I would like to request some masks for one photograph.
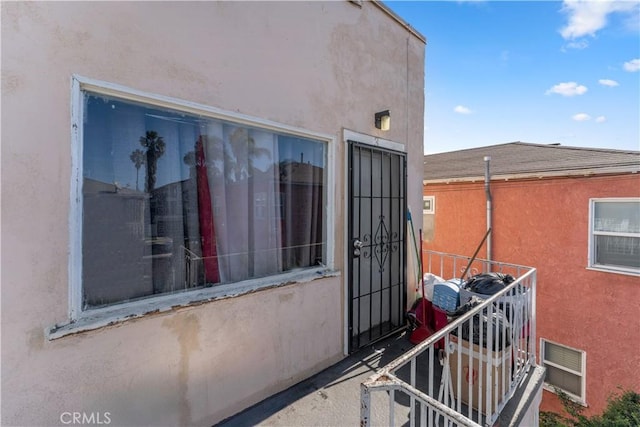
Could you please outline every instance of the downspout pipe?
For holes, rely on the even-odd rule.
[[[485,168],[485,179],[484,183],[486,199],[486,224],[487,230],[492,230],[493,227],[492,222],[492,197],[490,187],[490,164],[491,156],[484,156]],[[486,241],[487,246],[487,250],[486,259],[491,262],[492,258],[492,237],[490,232]]]

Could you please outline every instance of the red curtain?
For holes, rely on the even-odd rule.
[[[217,254],[215,230],[208,176],[202,136],[200,136],[196,144],[196,171],[199,221],[202,251],[202,255],[204,259],[205,283],[218,283],[220,280],[219,268]]]

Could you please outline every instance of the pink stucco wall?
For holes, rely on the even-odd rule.
[[[409,176],[418,176],[422,168],[424,97],[424,41],[375,3],[327,2],[2,2],[2,425],[59,425],[62,412],[109,413],[113,425],[211,425],[303,379],[342,358],[345,340],[344,197],[345,144],[342,139],[344,129],[393,141],[406,146]],[[332,206],[326,206],[336,224],[327,238],[335,274],[170,311],[51,340],[46,333],[55,325],[69,323],[70,239],[72,196],[71,79],[74,74],[156,95],[175,98],[329,136]],[[384,133],[374,128],[374,112],[387,109],[393,112],[392,130]],[[407,201],[416,211],[420,204],[420,182],[411,182]]]
[[[635,173],[621,176],[597,176],[570,178],[494,181],[491,185],[493,200],[493,260],[537,267],[537,336],[586,352],[586,397],[588,414],[600,413],[605,406],[608,394],[618,391],[618,386],[640,392],[640,353],[637,338],[640,322],[638,307],[640,303],[640,277],[589,270],[587,266],[589,227],[589,198],[640,197],[640,176]],[[477,183],[425,184],[424,195],[436,195],[436,212],[433,220],[432,237],[423,248],[471,256],[486,230],[486,200],[482,181]],[[561,406],[553,394],[545,391],[541,410],[560,411]],[[484,247],[478,256],[484,257],[486,252]]]

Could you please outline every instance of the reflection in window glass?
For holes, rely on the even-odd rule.
[[[592,252],[590,256],[591,265],[633,272],[640,271],[640,201],[634,199],[600,200],[592,201],[593,205],[592,232],[591,240],[592,244]]]
[[[85,92],[83,139],[83,181],[82,276],[84,309],[146,297],[267,276],[324,263],[325,256],[326,146],[324,142],[171,110]]]
[[[640,233],[640,203],[624,202],[597,202],[595,205],[595,231],[634,233]]]

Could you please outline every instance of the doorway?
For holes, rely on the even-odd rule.
[[[348,239],[347,244],[349,305],[348,310],[349,354],[403,328],[405,323],[404,316],[406,309],[406,220],[407,216],[406,197],[406,154],[348,139]]]

